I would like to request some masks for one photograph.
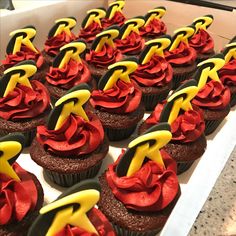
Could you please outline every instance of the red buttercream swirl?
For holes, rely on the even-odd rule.
[[[48,130],[46,126],[37,126],[37,138],[38,142],[44,146],[44,149],[50,152],[59,156],[66,157],[70,156],[77,157],[81,155],[88,154],[92,152],[103,142],[104,138],[104,131],[101,123],[97,116],[93,114],[89,112],[87,114],[90,121],[86,121],[79,116],[76,116],[71,114],[68,118],[64,123],[60,129],[56,130]]]
[[[131,55],[135,54],[139,54],[144,47],[145,43],[145,41],[140,35],[135,32],[131,32],[131,34],[124,39],[116,39],[115,42],[116,46],[121,52],[121,53],[125,54],[129,54]]]
[[[230,99],[230,92],[229,88],[224,86],[221,82],[210,80],[210,81],[205,84],[205,85],[198,93],[192,101],[192,103],[200,107],[205,108],[212,110],[216,110],[223,109],[227,106],[229,105]]]
[[[149,62],[145,64],[140,64],[137,69],[131,76],[131,78],[137,82],[140,86],[151,87],[162,87],[171,82],[173,75],[173,70],[171,66],[164,58],[157,56],[153,56]]]
[[[107,219],[102,213],[102,212],[95,208],[94,208],[87,213],[88,217],[96,229],[99,235],[100,236],[115,236],[114,230],[113,229],[110,223]],[[67,225],[64,229],[57,233],[55,236],[97,236],[97,234],[88,232],[85,230],[78,227],[73,227],[69,225]]]
[[[94,22],[91,24],[86,28],[81,28],[79,34],[79,38],[82,38],[83,39],[88,43],[92,42],[95,38],[97,34],[100,34],[98,33],[102,32],[103,28],[101,27],[100,26],[98,23]]]
[[[166,34],[167,30],[167,28],[164,22],[160,20],[156,19],[154,19],[150,21],[149,24],[140,28],[140,35],[143,36],[151,36],[155,37],[160,36]]]
[[[121,157],[119,157],[117,161],[109,166],[106,174],[106,178],[109,185],[115,197],[119,200],[124,204],[126,208],[134,210],[144,212],[142,211],[153,212],[158,211],[163,209],[169,205],[173,201],[177,194],[179,189],[178,179],[176,173],[176,163],[165,151],[161,150],[162,157],[165,164],[165,168],[161,166],[150,160],[143,165],[139,171],[129,177],[126,176],[118,177],[115,170],[118,163]],[[120,155],[122,156],[124,152]]]
[[[71,32],[71,35],[69,35],[63,31],[62,33],[56,36],[48,38],[45,43],[44,46],[44,50],[51,56],[56,56],[59,52],[61,47],[71,42],[72,41],[76,40],[76,36]]]
[[[102,68],[106,68],[110,65],[122,59],[122,55],[120,51],[116,48],[113,48],[107,44],[106,43],[100,52],[95,52],[94,50],[90,50],[90,52],[86,54],[86,60],[87,62],[92,64],[97,67]]]
[[[0,98],[0,117],[6,120],[19,121],[17,120],[30,119],[36,117],[40,115],[49,108],[50,100],[48,92],[44,85],[39,82],[35,80],[32,80],[31,83],[32,88],[19,84],[15,88],[14,90],[9,93],[6,97]]]
[[[122,26],[124,23],[126,19],[122,12],[118,11],[117,11],[114,16],[110,19],[108,18],[104,18],[101,20],[103,29],[107,28],[113,25],[115,25]]]
[[[220,68],[219,75],[220,79],[224,85],[235,86],[236,86],[236,59],[234,59],[230,61],[226,64],[224,66],[221,70]]]
[[[189,46],[193,48],[198,52],[196,53],[207,54],[212,53],[214,50],[214,42],[212,38],[208,33],[208,32],[202,29],[200,29],[189,41]]]
[[[36,53],[27,47],[28,46],[22,45],[20,51],[15,54],[8,54],[5,59],[5,60],[2,61],[3,66],[4,64],[5,69],[9,68],[15,65],[20,62],[24,61],[25,60],[34,60],[38,69],[41,68],[44,63],[44,59],[41,53],[38,50],[38,53]]]
[[[202,110],[199,108],[195,106],[193,106],[193,110],[189,110],[184,112],[184,113],[179,115],[177,118],[171,125],[172,141],[180,141],[185,143],[192,142],[193,142],[199,138],[204,132],[205,128],[205,124]],[[160,117],[161,112],[162,112],[164,105],[164,103],[157,105],[152,113],[145,121],[146,124],[153,125],[159,123]]]
[[[91,95],[90,102],[91,104],[94,108],[113,113],[122,113],[120,114],[130,113],[136,110],[138,107],[141,101],[142,93],[140,89],[137,86],[135,82],[127,83],[121,80],[118,80],[116,84],[110,89],[105,91],[101,90],[93,90]]]
[[[85,62],[83,61],[82,63],[74,61],[75,60],[70,60],[70,62],[63,68],[58,68],[50,67],[49,73],[46,74],[46,79],[48,83],[61,88],[65,89],[69,89],[76,85],[83,83],[88,83],[91,79],[91,75],[89,70]]]
[[[21,180],[20,182],[17,181],[4,174],[0,174],[0,225],[4,225],[9,224],[15,222],[20,222],[26,216],[28,212],[32,211],[35,207],[37,202],[38,196],[38,192],[33,180],[29,173],[22,169],[16,162],[12,166],[15,171]]]
[[[179,66],[190,65],[194,63],[196,59],[197,55],[197,54],[194,48],[192,48],[186,45],[185,43],[181,42],[177,48],[171,51],[167,51],[163,54],[165,54],[165,59],[173,66],[177,67]]]

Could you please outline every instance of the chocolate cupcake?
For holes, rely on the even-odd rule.
[[[214,47],[214,41],[213,39],[207,31],[207,28],[212,24],[213,20],[213,16],[211,15],[207,15],[202,17],[196,18],[193,22],[194,27],[195,25],[195,32],[191,39],[189,41],[189,46],[195,49],[197,53],[197,60],[196,58],[197,63],[198,63],[211,57],[215,54]]]
[[[145,22],[144,26],[140,28],[140,35],[147,41],[151,40],[166,34],[167,30],[167,28],[165,24],[161,19],[165,14],[166,12],[166,8],[162,6],[149,11],[148,12],[144,17],[145,18]]]
[[[44,44],[44,49],[42,53],[46,62],[48,66],[51,66],[54,59],[56,55],[60,52],[60,48],[69,43],[75,40],[76,40],[76,36],[71,31],[76,25],[76,19],[73,17],[66,17],[68,18],[63,18],[55,20],[55,25],[51,28],[48,34],[48,37]]]
[[[165,51],[165,58],[171,65],[173,69],[173,89],[175,89],[185,80],[186,80],[190,79],[196,70],[196,59],[197,55],[195,49],[189,47],[188,43],[188,39],[193,35],[195,30],[194,26],[187,26],[189,27],[184,27],[179,29],[174,32],[174,35],[172,39],[172,43],[169,49]]]
[[[36,30],[34,26],[26,26],[26,27],[14,31],[10,33],[11,38],[7,46],[5,59],[2,61],[2,65],[0,67],[0,76],[2,76],[4,71],[21,62],[27,60],[34,60],[37,67],[37,73],[34,74],[33,79],[37,80],[42,81],[43,78],[45,78],[45,74],[48,67],[40,51],[33,45],[33,41],[35,37],[36,33]]]
[[[34,140],[31,146],[30,151],[31,158],[39,165],[43,167],[44,171],[51,180],[61,186],[70,186],[84,179],[92,178],[96,176],[108,151],[109,145],[101,123],[97,116],[88,111],[89,112],[84,111],[83,106],[90,97],[90,93],[86,84],[81,84],[68,91],[66,95],[65,95],[57,101],[49,117],[48,124],[46,125],[37,127],[37,136]]]
[[[173,70],[170,64],[166,61],[164,57],[163,50],[169,46],[171,42],[169,36],[163,36],[157,39],[148,41],[145,48],[142,52],[139,58],[139,63],[138,67],[131,75],[131,79],[135,81],[139,85],[142,92],[142,100],[145,106],[145,109],[149,111],[154,109],[156,104],[164,100],[168,95],[172,87]]]
[[[232,39],[229,44],[228,43],[222,53],[224,54],[225,60],[225,64],[219,71],[219,77],[223,84],[225,86],[229,87],[231,95],[230,105],[231,107],[235,105],[236,105],[236,55],[236,37]]]
[[[224,86],[218,76],[218,71],[223,67],[225,63],[223,54],[217,54],[217,55],[198,64],[198,69],[194,77],[194,78],[198,83],[199,92],[193,100],[192,103],[199,107],[203,110],[206,127],[205,134],[208,135],[214,132],[216,129],[228,114],[230,110],[230,92],[229,88]]]
[[[34,76],[37,70],[36,65],[34,61],[23,61],[10,68],[5,71],[3,76],[0,80],[0,137],[10,133],[15,132],[19,132],[23,133],[26,139],[25,144],[27,146],[29,146],[36,133],[36,128],[38,125],[42,125],[46,122],[46,118],[50,109],[50,100],[48,92],[46,88],[39,81],[35,80],[30,81],[29,79]]]
[[[87,63],[80,56],[85,52],[86,48],[86,42],[79,40],[74,42],[69,43],[61,48],[60,53],[56,57],[46,76],[46,81],[45,85],[49,91],[51,98],[52,102],[56,102],[59,98],[66,94],[67,91],[74,86],[79,85],[77,84],[85,83],[89,84],[92,88],[96,88],[96,81],[92,78]]]
[[[34,221],[38,214],[39,210],[42,206],[43,202],[43,196],[44,196],[42,187],[36,176],[30,173],[23,169],[20,165],[15,162],[17,158],[20,154],[24,147],[24,136],[19,133],[14,133],[1,138],[0,139],[0,150],[1,154],[0,161],[0,189],[1,195],[0,216],[0,235],[15,236],[23,236],[27,234],[28,229]]]
[[[119,28],[117,27],[112,27],[108,29],[103,31],[102,33],[98,34],[93,42],[90,50],[86,55],[86,60],[89,66],[89,69],[93,77],[97,82],[97,84],[99,80],[107,71],[109,66],[114,63],[119,61],[122,59],[122,55],[120,51],[116,47],[114,43],[114,40],[118,37],[119,33]]]
[[[141,101],[142,93],[137,84],[129,79],[130,74],[136,70],[137,66],[137,60],[134,58],[128,58],[110,66],[107,72],[100,80],[98,86],[98,90],[93,90],[91,96],[89,109],[98,116],[101,121],[105,131],[107,133],[109,140],[116,141],[128,138],[134,131],[136,127],[138,122],[143,118],[144,112],[144,107]]]
[[[70,235],[86,235],[111,236],[115,236],[114,230],[109,222],[102,212],[96,208],[95,204],[99,201],[100,195],[100,188],[99,184],[94,181],[90,180],[91,181],[84,181],[68,189],[59,196],[56,200],[49,204],[45,206],[40,210],[40,214],[31,227],[27,236],[31,236],[38,235],[36,236],[55,235],[65,236]]]
[[[107,170],[99,179],[101,186],[101,198],[98,204],[99,208],[111,222],[116,231],[117,235],[127,235],[140,236],[145,235],[152,236],[156,235],[163,227],[180,195],[180,188],[178,183],[178,179],[176,175],[176,162],[161,148],[165,146],[171,138],[171,133],[168,124],[161,124],[149,130],[143,135],[130,142],[126,151],[123,150],[121,154],[115,163],[110,165]]]

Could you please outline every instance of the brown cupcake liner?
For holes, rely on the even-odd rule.
[[[223,117],[223,119],[215,120],[205,120],[205,127],[206,125],[205,131],[205,135],[208,135],[214,132],[224,119]]]
[[[93,178],[96,176],[100,169],[102,164],[102,162],[101,160],[98,164],[92,167],[87,170],[77,173],[73,173],[69,174],[65,173],[59,173],[48,169],[44,169],[45,172],[49,179],[55,183],[63,187],[69,187],[81,181],[86,179]]]
[[[231,93],[230,107],[231,106],[232,107],[236,105],[236,93]]]
[[[179,175],[186,171],[191,167],[194,162],[194,159],[193,161],[181,162],[177,162],[177,175]]]
[[[188,80],[189,80],[192,75],[193,75],[194,71],[191,71],[191,72],[175,75],[173,77],[172,82],[173,80],[173,85],[172,89],[174,89],[174,90],[178,88],[181,84],[183,81]]]

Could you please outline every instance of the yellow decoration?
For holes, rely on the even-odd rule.
[[[145,27],[148,25],[149,25],[149,24],[152,20],[157,19],[159,20],[160,19],[165,15],[166,11],[165,9],[161,8],[158,8],[150,10],[149,9],[148,13],[151,13],[148,19],[146,20]]]
[[[75,91],[65,95],[61,98],[55,103],[55,106],[58,106],[62,104],[63,103],[65,103],[56,124],[55,129],[56,130],[60,129],[63,124],[70,115],[71,113],[77,115],[81,117],[86,121],[90,121],[89,120],[82,106],[87,102],[90,97],[90,93],[89,90],[81,89],[82,90]],[[68,100],[72,100],[70,102],[66,103]],[[77,100],[76,102],[74,101]]]
[[[175,38],[171,45],[170,50],[171,51],[177,48],[178,48],[179,44],[182,42],[183,42],[188,45],[188,40],[194,33],[194,29],[190,27],[184,27],[179,29],[175,31],[174,32],[174,36]]]
[[[13,54],[15,54],[21,50],[21,48],[22,44],[26,46],[30,49],[36,53],[39,53],[37,49],[36,49],[31,41],[31,40],[36,34],[36,30],[33,28],[26,28],[22,29],[19,29],[14,31],[10,33],[11,38],[12,37],[17,34],[19,34],[20,35],[16,37],[13,48],[12,53]]]
[[[90,210],[91,210],[98,201],[100,197],[100,192],[94,189],[89,190],[84,190],[70,195],[56,201],[44,207],[40,210],[40,214],[44,214],[56,209],[63,208],[63,209],[57,212],[50,227],[47,232],[46,236],[53,236],[64,228],[68,224],[72,226],[78,227],[87,231],[91,233],[99,234],[89,219],[86,214]],[[79,208],[76,210],[74,210],[72,204],[79,205]],[[65,208],[68,204],[69,206]]]
[[[198,92],[199,91],[197,86],[191,86],[184,88],[179,91],[176,92],[170,96],[167,100],[168,103],[174,100],[174,103],[171,110],[168,120],[168,122],[170,125],[175,121],[179,114],[180,110],[181,109],[185,111],[192,109],[191,100],[195,97]],[[177,98],[178,97],[180,98]]]
[[[118,37],[119,33],[119,31],[115,29],[109,29],[111,30],[106,30],[96,35],[96,37],[99,37],[100,39],[100,40],[96,47],[95,52],[100,52],[105,44],[106,44],[112,47],[113,48],[115,48],[114,39]]]
[[[151,160],[164,167],[165,167],[160,151],[160,149],[164,146],[171,140],[172,136],[171,132],[166,130],[162,130],[160,131],[156,131],[142,135],[131,142],[129,143],[128,147],[131,148],[136,146],[139,145],[136,150],[129,167],[126,176],[130,177],[131,176],[141,168],[145,158],[149,158]],[[150,146],[149,142],[146,141],[151,141],[155,140],[154,144]],[[146,142],[145,145],[141,143]]]
[[[221,80],[220,80],[217,72],[224,66],[225,62],[225,60],[221,58],[212,58],[205,60],[197,65],[199,67],[200,67],[204,65],[209,64],[209,66],[204,68],[201,72],[199,80],[198,85],[199,90],[204,87],[207,82],[208,78],[209,78],[216,81],[221,82]],[[214,65],[214,66],[212,69],[212,65]]]
[[[76,24],[76,23],[75,19],[71,18],[63,18],[56,20],[55,23],[59,23],[59,25],[55,33],[54,32],[54,36],[60,35],[63,31],[64,32],[68,35],[71,36],[71,30]]]
[[[115,63],[109,66],[108,69],[109,70],[113,69],[117,67],[119,69],[115,70],[114,70],[113,74],[112,74],[103,89],[105,91],[112,88],[114,85],[119,79],[122,80],[127,83],[130,83],[130,80],[129,75],[135,71],[137,69],[138,65],[136,62],[132,61],[121,61],[116,63]],[[120,67],[124,67],[126,69],[120,69]]]
[[[60,51],[67,49],[69,49],[65,54],[63,58],[62,57],[59,67],[60,68],[66,67],[64,66],[67,65],[71,59],[77,62],[82,62],[80,56],[85,50],[86,48],[86,44],[82,42],[72,42],[70,43],[69,43],[60,48]]]
[[[229,49],[229,50],[225,56],[225,63],[228,63],[232,58],[236,59],[236,42],[232,42],[234,43],[227,44],[226,47],[227,48],[231,47],[230,48],[232,49]]]
[[[0,173],[1,173],[5,174],[11,178],[17,180],[15,181],[20,181],[20,179],[9,163],[8,161],[15,156],[22,150],[22,144],[16,141],[2,141],[4,142],[0,142],[0,150],[2,153],[2,155],[0,157]]]
[[[4,75],[11,73],[11,76],[8,83],[4,93],[3,97],[6,97],[10,92],[14,90],[18,83],[28,87],[32,88],[30,83],[29,78],[34,75],[37,71],[37,67],[35,65],[29,64],[23,64],[25,65],[14,66],[4,71]],[[19,71],[24,71],[24,73],[19,73]]]
[[[112,7],[109,17],[109,20],[113,18],[116,12],[122,12],[122,10],[125,4],[125,1],[119,0],[121,1],[115,1],[109,4],[109,8]]]
[[[101,24],[101,19],[105,17],[106,16],[106,12],[104,10],[100,9],[92,9],[88,11],[87,10],[87,14],[89,14],[89,18],[88,18],[84,28],[86,29],[89,26],[94,22],[98,24],[101,28],[102,27]]]
[[[196,33],[200,30],[198,29],[202,29],[206,30],[208,26],[210,26],[212,24],[213,20],[214,19],[208,16],[201,16],[203,17],[199,17],[195,19],[194,19],[193,23],[194,23],[196,29],[195,32]],[[196,22],[199,21],[201,22]]]
[[[142,64],[145,64],[149,62],[154,55],[158,55],[159,56],[164,57],[164,50],[169,47],[170,43],[171,45],[171,40],[167,38],[156,38],[158,39],[151,40],[145,43],[145,45],[155,44],[154,46],[150,47],[149,51],[147,52],[145,57],[142,62]]]
[[[128,37],[126,36],[129,36],[131,32],[135,32],[135,33],[139,34],[139,28],[140,28],[144,25],[145,21],[143,19],[139,18],[134,18],[129,20],[128,20],[123,24],[127,25],[127,27],[124,32],[121,39],[124,39]]]

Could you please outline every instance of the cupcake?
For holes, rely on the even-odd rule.
[[[83,107],[91,95],[86,84],[81,84],[68,91],[66,95],[65,95],[56,102],[55,106],[49,116],[47,125],[37,126],[37,135],[32,144],[30,150],[31,158],[39,165],[43,168],[47,176],[55,183],[62,186],[70,186],[84,179],[92,178],[96,176],[108,151],[109,146],[101,123],[97,116],[89,111],[85,112]]]
[[[154,110],[151,114],[141,125],[138,132],[140,134],[144,132],[148,129],[157,124],[161,122],[167,122],[171,125],[172,139],[163,149],[173,157],[177,163],[177,172],[178,174],[182,173],[188,169],[192,165],[194,161],[202,156],[205,151],[206,145],[206,139],[204,133],[205,129],[205,125],[202,110],[196,106],[192,106],[190,102],[196,95],[198,91],[197,84],[195,80],[189,80],[183,84],[164,102],[157,105]]]
[[[189,26],[187,27],[181,28],[175,31],[172,39],[172,43],[169,49],[165,51],[164,55],[166,60],[170,63],[173,69],[173,89],[176,89],[183,81],[191,78],[191,77],[194,73],[196,69],[196,59],[197,55],[195,49],[191,47],[189,47],[188,43],[188,39],[193,35],[195,30],[193,26]]]
[[[43,56],[39,50],[33,45],[33,41],[35,37],[36,33],[36,31],[35,27],[31,26],[26,26],[26,27],[14,31],[10,33],[11,38],[7,46],[5,60],[2,61],[2,65],[0,67],[0,75],[3,75],[3,72],[9,68],[25,60],[31,60],[35,61],[37,68],[37,73],[33,75],[35,76],[32,78],[40,81],[45,77],[46,69],[47,71],[47,66],[44,60]]]
[[[199,107],[203,110],[206,127],[205,134],[208,135],[214,132],[216,129],[228,114],[230,110],[230,91],[228,87],[225,87],[219,78],[218,71],[223,67],[225,63],[223,54],[217,54],[217,55],[198,64],[198,68],[194,78],[198,83],[199,92],[198,93],[193,100],[192,103]]]
[[[211,57],[215,54],[214,47],[214,41],[213,39],[207,31],[207,28],[212,24],[213,20],[213,16],[211,15],[207,15],[202,17],[196,18],[193,22],[194,27],[195,25],[195,32],[191,39],[189,41],[189,46],[195,49],[197,53],[197,63],[198,63]]]
[[[225,60],[225,64],[219,71],[219,77],[223,84],[225,86],[229,87],[231,95],[230,105],[232,106],[236,105],[236,36],[229,44],[228,43],[222,53],[224,54]]]
[[[122,12],[122,8],[123,9],[125,4],[125,0],[117,0],[109,4],[109,6],[107,10],[106,15],[102,20],[102,27],[105,29],[111,26],[115,25],[122,26],[124,23],[126,19]]]
[[[155,109],[156,104],[164,100],[168,95],[172,87],[173,70],[170,64],[165,60],[163,50],[169,46],[171,42],[170,37],[166,36],[163,36],[160,38],[148,41],[145,48],[142,52],[139,58],[139,63],[138,67],[131,75],[131,79],[135,81],[139,85],[142,92],[142,100],[145,106],[145,109],[149,111]]]
[[[168,143],[171,138],[171,133],[168,124],[163,123],[149,130],[143,135],[130,142],[126,151],[123,150],[116,162],[108,166],[108,169],[99,179],[101,186],[101,197],[98,205],[100,209],[113,225],[117,235],[121,235],[144,236],[142,235],[155,236],[160,231],[166,222],[174,206],[180,195],[180,188],[178,183],[178,179],[176,175],[176,162],[162,148]]]
[[[103,28],[102,29],[101,19],[105,17],[106,13],[106,10],[103,8],[100,8],[96,9],[92,9],[88,11],[86,16],[81,25],[82,26],[79,32],[79,38],[83,39],[87,44],[87,47],[89,50],[93,41],[96,37],[96,35],[102,32]]]
[[[107,72],[109,66],[114,63],[119,61],[122,59],[122,55],[120,51],[116,47],[114,43],[114,40],[118,37],[119,33],[119,28],[115,27],[112,27],[106,30],[105,30],[96,36],[95,40],[93,42],[90,50],[86,55],[86,60],[89,66],[90,71],[94,79],[98,82],[101,77]]]
[[[21,236],[26,235],[29,227],[33,223],[39,212],[39,210],[42,206],[43,202],[43,190],[41,185],[36,176],[30,173],[25,170],[15,161],[20,154],[24,147],[24,136],[19,133],[13,133],[6,136],[0,138],[0,150],[1,154],[0,163],[0,198],[1,202],[0,207],[0,235],[15,236]]]
[[[50,100],[48,92],[46,88],[39,81],[35,80],[30,81],[29,79],[34,76],[37,70],[37,67],[34,61],[23,61],[8,69],[4,73],[4,74],[0,80],[0,135],[1,136],[14,132],[21,132],[25,137],[25,145],[29,146],[36,132],[36,127],[39,125],[43,125],[50,110]]]
[[[85,42],[78,40],[79,41],[72,42],[67,44],[60,49],[60,53],[56,56],[51,67],[50,67],[49,71],[46,75],[46,81],[45,85],[50,93],[51,99],[54,102],[64,95],[70,89],[74,86],[83,83],[88,83],[91,87],[96,88],[96,83],[94,79],[92,79],[90,71],[89,71],[87,63],[80,56],[85,52],[86,48]]]
[[[137,60],[134,58],[128,58],[122,61],[121,61],[109,66],[108,70],[100,80],[98,86],[98,90],[93,90],[91,96],[89,109],[95,114],[99,117],[109,140],[114,141],[122,140],[128,138],[134,131],[136,127],[138,122],[143,118],[144,112],[144,107],[141,101],[142,93],[140,89],[137,84],[133,81],[131,81],[129,77],[132,72],[134,72],[137,67]]]
[[[126,21],[122,27],[120,29],[120,33],[117,39],[115,39],[115,43],[117,48],[121,51],[121,53],[127,56],[132,55],[139,55],[143,48],[144,48],[145,40],[141,37],[139,32],[139,28],[143,26],[145,22],[143,18],[141,17],[137,17]]]
[[[145,22],[144,26],[140,28],[140,34],[146,41],[151,40],[166,34],[167,30],[167,28],[165,24],[161,19],[165,14],[166,12],[166,8],[162,6],[149,11],[148,12],[145,16]]]
[[[60,51],[60,48],[69,43],[72,41],[76,40],[76,36],[71,31],[76,25],[76,19],[73,17],[66,17],[68,18],[63,18],[55,20],[55,24],[50,30],[47,39],[44,45],[44,49],[42,52],[45,60],[48,66],[51,66],[54,58]]]
[[[96,208],[95,203],[96,205],[100,198],[100,188],[99,184],[94,181],[90,180],[91,181],[84,181],[68,189],[63,193],[53,202],[45,206],[40,210],[40,214],[31,227],[29,231],[28,236],[35,236],[33,235],[42,236],[48,235],[59,236],[79,235],[100,236],[116,236],[112,226],[102,212]]]

